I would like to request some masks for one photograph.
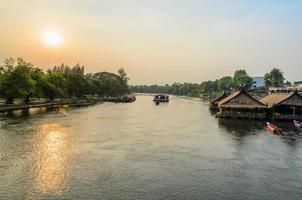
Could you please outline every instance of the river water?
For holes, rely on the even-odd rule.
[[[207,103],[199,99],[179,97],[171,97],[171,102],[157,106],[152,101],[152,96],[143,95],[137,97],[137,102],[126,104],[105,103],[89,107],[73,109],[64,109],[48,112],[34,110],[25,116],[0,117],[0,199],[233,199],[302,199],[302,132],[292,128],[290,124],[280,124],[286,131],[287,136],[276,136],[268,133],[264,127],[265,122],[257,122],[245,120],[223,120],[214,118],[209,112]]]

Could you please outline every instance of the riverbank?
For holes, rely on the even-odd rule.
[[[64,106],[71,107],[79,107],[95,105],[95,104],[103,102],[118,102],[123,103],[134,102],[137,98],[133,95],[124,95],[126,96],[116,97],[107,97],[103,98],[95,97],[87,97],[84,99],[78,98],[62,99],[58,99],[51,101],[50,101],[43,99],[38,99],[33,101],[29,103],[25,103],[21,101],[17,101],[17,103],[13,104],[9,104],[1,103],[0,106],[0,113],[12,112],[20,110],[25,110],[33,108],[56,108]]]
[[[34,108],[56,108],[64,106],[73,107],[89,106],[98,103],[96,102],[90,102],[82,100],[78,100],[76,101],[68,99],[67,100],[53,101],[42,102],[30,103],[12,104],[1,104],[0,107],[0,113],[11,112],[20,110],[24,110]]]

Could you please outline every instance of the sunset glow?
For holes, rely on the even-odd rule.
[[[199,83],[205,80],[214,80],[226,75],[231,76],[238,67],[244,68],[253,76],[260,76],[275,67],[287,72],[287,79],[294,81],[300,80],[302,43],[301,33],[302,1],[294,0],[289,3],[285,1],[217,1],[205,0],[199,1],[189,0],[185,1],[137,0],[129,1],[117,0],[65,1],[51,0],[39,1],[35,0],[25,1],[12,0],[8,1],[2,0],[0,5],[3,9],[0,20],[3,31],[0,38],[0,60],[1,64],[8,57],[22,57],[33,62],[46,70],[61,63],[72,65],[78,62],[84,65],[87,72],[109,71],[114,73],[122,66],[126,69],[130,77],[130,84],[162,84],[178,82],[190,82]],[[24,15],[11,13],[21,13],[25,10],[30,14]]]
[[[43,34],[43,39],[46,45],[51,46],[57,46],[61,45],[62,41],[61,35],[55,31],[48,31]]]

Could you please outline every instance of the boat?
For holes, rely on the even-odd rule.
[[[169,102],[169,96],[168,95],[158,94],[159,95],[155,95],[153,101],[157,103],[162,102]]]
[[[283,135],[282,130],[282,129],[273,124],[272,124],[268,122],[267,121],[266,128],[267,126],[267,130],[276,135]]]
[[[136,97],[133,95],[124,95],[126,96],[122,96],[120,100],[120,102],[129,103],[127,102],[132,102],[136,101]]]
[[[294,126],[297,128],[301,128],[302,126],[302,122],[301,122],[294,120]]]
[[[103,100],[107,102],[123,103],[128,103],[136,101],[136,97],[133,95],[123,95],[125,96],[117,97],[105,97]]]

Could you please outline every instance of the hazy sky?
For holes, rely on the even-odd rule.
[[[302,1],[297,0],[171,0],[0,0],[0,59],[1,63],[8,57],[22,57],[40,67],[46,69],[63,62],[72,66],[77,62],[84,64],[87,72],[106,71],[116,72],[119,67],[124,67],[131,78],[131,84],[145,83],[149,84],[153,83],[192,82],[200,82],[209,79],[215,79],[227,75],[232,75],[235,69],[245,68],[250,75],[262,75],[273,67],[277,67],[283,70],[287,79],[292,80],[302,80]],[[43,34],[49,30],[53,30],[59,33],[63,40],[62,45],[55,47],[47,46],[42,38]]]

